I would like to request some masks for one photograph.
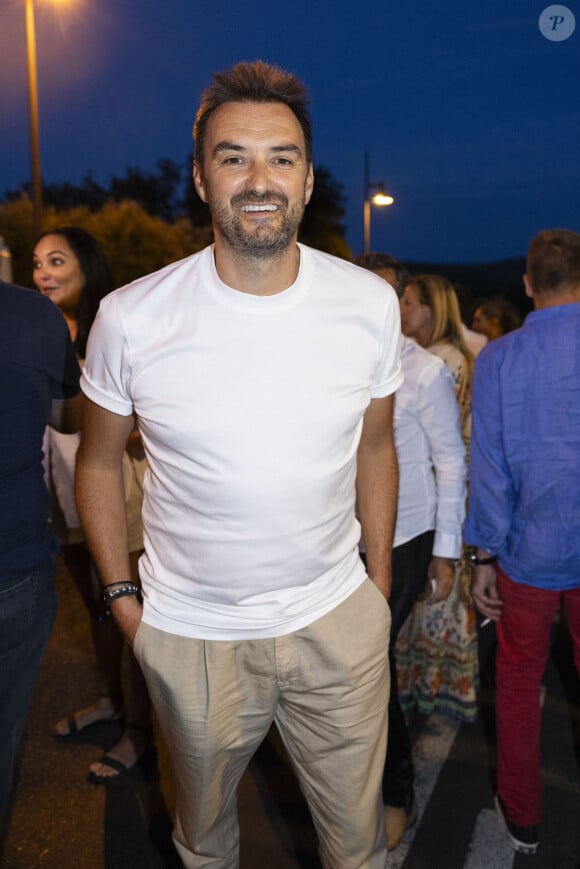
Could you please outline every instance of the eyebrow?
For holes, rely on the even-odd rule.
[[[46,253],[45,256],[51,256],[55,254],[59,254],[65,257],[69,255],[64,251],[59,249],[55,249]],[[37,259],[41,256],[33,252],[33,258]]]
[[[247,148],[239,144],[226,141],[222,141],[215,146],[214,153],[216,155],[224,151],[245,152]],[[289,152],[294,153],[301,157],[302,157],[302,150],[295,144],[290,143],[288,144],[272,146],[269,150],[274,153]]]

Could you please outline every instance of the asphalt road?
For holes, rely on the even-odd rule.
[[[58,571],[59,613],[40,674],[22,752],[14,805],[1,865],[13,869],[157,869],[181,866],[171,843],[172,777],[164,746],[158,741],[159,764],[135,771],[107,788],[92,786],[84,779],[89,763],[117,738],[119,724],[99,725],[66,745],[55,742],[48,734],[56,719],[92,701],[94,688],[93,664],[86,615],[64,569]],[[562,625],[556,625],[551,659],[545,678],[543,737],[544,767],[544,813],[538,854],[532,858],[514,854],[501,831],[493,809],[495,762],[492,655],[493,628],[483,631],[482,656],[485,660],[479,720],[469,726],[438,715],[412,721],[420,815],[418,824],[388,860],[391,869],[580,869],[580,721],[578,682],[573,669],[567,633]],[[263,744],[242,781],[239,792],[241,839],[241,869],[312,869],[319,866],[316,838],[308,812],[275,731]]]

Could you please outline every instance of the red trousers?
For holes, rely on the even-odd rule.
[[[568,625],[573,640],[575,666],[580,675],[580,588],[563,591],[549,591],[514,582],[498,567],[498,592],[503,604],[502,614],[497,626],[498,647],[496,666],[496,708],[498,755],[498,792],[505,806],[509,819],[515,824],[523,826],[538,824],[541,818],[541,772],[540,739],[541,720],[540,689],[549,651],[550,632],[554,616],[561,602],[565,605]]]

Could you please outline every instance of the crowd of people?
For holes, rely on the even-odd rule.
[[[463,323],[454,286],[443,276],[410,273],[388,254],[363,255],[353,265],[299,244],[296,235],[314,185],[311,130],[302,83],[281,69],[257,61],[217,74],[203,95],[195,123],[194,183],[213,215],[214,245],[116,291],[103,251],[91,235],[77,227],[55,227],[37,238],[31,260],[37,293],[3,284],[0,295],[8,341],[1,345],[0,385],[10,424],[1,432],[2,596],[13,608],[0,606],[2,678],[0,824],[6,823],[17,750],[40,661],[54,619],[53,557],[59,551],[87,609],[95,656],[95,701],[58,719],[52,734],[61,741],[100,722],[123,719],[123,735],[87,772],[92,784],[108,784],[153,753],[151,703],[171,757],[176,779],[175,845],[185,867],[238,865],[237,785],[254,752],[275,722],[310,807],[325,867],[382,869],[418,815],[407,713],[441,711],[469,722],[477,713],[478,668],[476,610],[498,625],[498,814],[516,851],[536,853],[541,812],[539,695],[551,621],[563,600],[580,671],[580,389],[580,235],[564,230],[542,232],[530,246],[524,286],[536,309],[523,323],[512,303],[500,297],[477,302],[470,329]],[[130,655],[129,686],[121,685],[123,648]]]

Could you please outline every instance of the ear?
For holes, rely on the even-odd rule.
[[[311,198],[314,186],[314,176],[312,163],[310,163],[305,183],[305,191],[304,195],[305,203],[307,205]]]
[[[529,281],[527,274],[523,274],[523,279],[525,290],[527,296],[532,299],[534,298],[534,292],[532,287]]]
[[[199,196],[203,202],[207,203],[207,198],[204,177],[200,164],[196,161],[193,162],[193,179],[195,188]]]

